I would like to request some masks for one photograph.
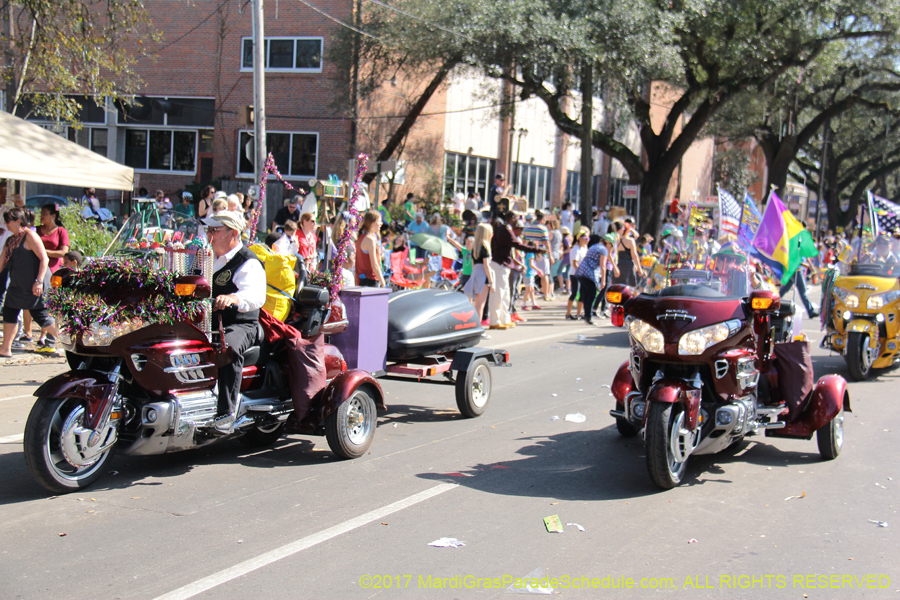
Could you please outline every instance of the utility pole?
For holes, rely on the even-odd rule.
[[[253,0],[253,41],[254,55],[253,68],[254,98],[255,180],[254,184],[260,184],[265,173],[265,165],[267,156],[266,149],[265,98],[265,51],[266,47],[264,33],[264,13],[263,0]],[[260,215],[259,219],[262,224],[262,232],[266,231],[266,224],[268,223],[266,201],[259,204]]]
[[[593,126],[592,122],[593,106],[593,65],[589,62],[585,62],[582,66],[581,91],[582,95],[582,114],[581,157],[581,197],[580,201],[581,223],[591,229],[593,225],[591,221],[591,212],[593,204],[593,181],[592,142]]]

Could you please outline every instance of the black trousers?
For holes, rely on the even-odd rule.
[[[228,325],[224,330],[226,345],[233,350],[232,362],[218,369],[218,412],[220,416],[234,413],[239,395],[242,378],[241,375],[244,364],[244,353],[257,342],[258,322]]]
[[[597,296],[597,287],[593,279],[588,277],[578,277],[579,282],[578,283],[580,298],[584,306],[584,320],[590,322],[592,319],[591,312],[593,308],[595,299]]]

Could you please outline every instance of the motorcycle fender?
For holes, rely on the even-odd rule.
[[[366,371],[355,369],[343,372],[328,383],[322,394],[318,412],[320,424],[345,401],[350,398],[361,385],[369,385],[375,392],[373,399],[377,409],[386,410],[382,388],[376,379]]]
[[[836,417],[842,409],[847,412],[852,412],[846,379],[837,375],[825,375],[818,380],[812,392],[812,396],[806,409],[796,421],[789,423],[782,429],[766,431],[767,435],[775,437],[793,437],[810,439],[816,431]]]
[[[870,346],[874,347],[877,343],[879,335],[878,330],[878,325],[871,321],[864,319],[856,319],[846,324],[845,333],[856,332],[867,333],[869,334]]]
[[[624,407],[625,398],[635,389],[635,383],[630,369],[630,365],[629,361],[625,361],[619,368],[614,377],[611,387],[611,394],[615,397],[617,406]]]
[[[77,398],[85,401],[85,413],[84,427],[94,428],[104,408],[104,402],[108,397],[113,386],[106,373],[95,370],[73,370],[54,377],[43,384],[34,392],[34,396],[41,398]]]
[[[685,426],[688,430],[692,431],[697,427],[701,396],[701,391],[694,388],[686,382],[678,379],[661,379],[651,387],[647,395],[648,404],[653,402],[662,403],[682,403],[686,414],[685,419]],[[645,420],[649,410],[645,410]]]

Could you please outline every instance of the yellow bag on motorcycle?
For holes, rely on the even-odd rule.
[[[292,296],[296,288],[296,279],[294,273],[296,257],[274,253],[265,246],[260,244],[254,244],[249,248],[263,263],[265,268],[267,284],[279,289]],[[291,307],[291,300],[274,290],[268,288],[266,294],[267,298],[263,308],[276,318],[283,321],[288,317]]]

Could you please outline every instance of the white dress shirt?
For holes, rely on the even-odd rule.
[[[232,278],[238,291],[233,294],[238,298],[237,311],[243,313],[259,309],[266,303],[266,296],[267,284],[265,270],[262,264],[256,260],[248,260],[232,274]],[[218,272],[232,259],[244,245],[240,244],[223,256],[215,258],[213,266],[213,273]]]

